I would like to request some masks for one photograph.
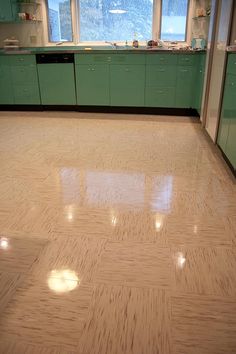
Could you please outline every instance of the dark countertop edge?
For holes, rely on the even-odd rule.
[[[126,53],[131,54],[142,54],[146,53],[151,54],[164,53],[185,54],[191,54],[193,55],[199,53],[204,53],[207,51],[205,50],[161,50],[139,49],[130,49],[132,50],[127,49],[121,50],[123,49],[116,50],[110,49],[112,50],[103,50],[99,49],[87,50],[74,50],[70,49],[66,50],[45,50],[47,51],[41,50],[28,50],[24,49],[16,51],[8,52],[6,52],[2,49],[0,49],[0,55],[24,55],[31,54],[29,55],[36,54],[62,54],[66,53],[79,54],[92,54],[96,53],[105,54],[122,54]]]

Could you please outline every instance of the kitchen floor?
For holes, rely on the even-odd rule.
[[[197,120],[185,117],[119,115],[51,112],[0,112],[0,333],[0,354],[236,354],[236,183],[220,156],[205,135]]]

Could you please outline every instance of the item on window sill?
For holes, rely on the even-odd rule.
[[[196,17],[205,17],[206,15],[206,10],[203,8],[198,8],[196,11]]]
[[[19,19],[23,21],[26,20],[26,13],[18,13],[18,15]]]
[[[3,41],[4,43],[4,49],[7,50],[15,50],[19,49],[19,39],[18,41],[15,37],[11,37],[9,40],[8,38]]]
[[[139,43],[138,40],[134,39],[136,40],[133,40],[132,46],[134,47],[132,48],[138,48],[139,47]]]
[[[157,47],[157,41],[153,40],[149,40],[147,43],[147,46],[151,48],[153,47]]]
[[[206,40],[202,38],[193,38],[191,42],[191,45],[193,49],[198,50],[202,50],[206,48]]]

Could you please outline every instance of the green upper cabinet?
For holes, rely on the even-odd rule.
[[[218,137],[217,142],[227,157],[235,170],[236,168],[236,99],[235,101],[236,95],[236,54],[230,54],[228,58],[227,72],[226,77],[224,89],[222,108],[220,122]]]
[[[140,64],[134,65],[129,64],[125,65],[110,65],[110,102],[111,106],[134,106],[138,107],[140,106],[144,106],[145,82],[145,65]]]
[[[75,105],[76,103],[75,83],[74,72],[74,64],[70,63],[54,63],[50,64],[37,64],[38,72],[40,89],[41,99],[42,104],[47,105]]]
[[[109,66],[106,64],[97,64],[99,65],[93,64],[94,65],[88,64],[90,65],[76,65],[75,68],[76,81],[77,95],[77,105],[102,105],[107,106],[110,104],[109,91]]]
[[[12,0],[0,0],[0,22],[11,22],[16,20],[17,6],[16,2]]]
[[[9,58],[6,56],[0,56],[0,104],[13,104],[14,102],[13,90],[12,83],[11,71],[10,67]]]

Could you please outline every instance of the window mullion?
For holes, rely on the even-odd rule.
[[[153,19],[152,34],[152,38],[155,40],[159,39],[160,37],[161,18],[161,0],[154,0],[153,3]]]

